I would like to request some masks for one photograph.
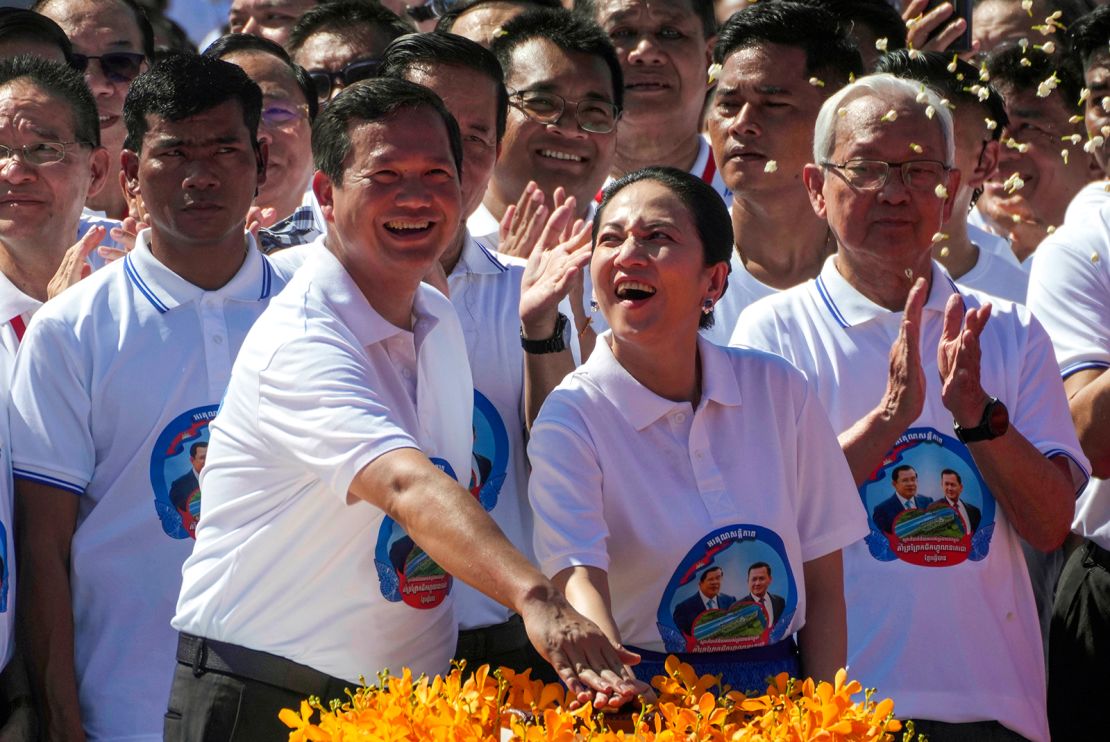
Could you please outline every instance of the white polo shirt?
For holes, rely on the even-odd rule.
[[[778,290],[761,282],[750,274],[734,247],[731,253],[730,262],[730,270],[726,291],[714,307],[714,326],[700,331],[702,335],[718,345],[728,345],[740,314],[748,306],[758,300],[778,292]]]
[[[193,547],[192,531],[199,508],[199,490],[190,484],[192,447],[208,440],[208,426],[224,393],[239,344],[280,283],[248,235],[243,266],[223,288],[207,292],[175,274],[150,254],[148,229],[139,235],[135,249],[126,257],[97,272],[40,308],[29,326],[18,355],[12,385],[11,423],[15,477],[70,492],[80,503],[71,554],[71,581],[75,634],[75,664],[82,718],[90,740],[154,740],[162,738],[162,722],[175,660],[176,637],[169,625],[179,589],[181,566]]]
[[[979,247],[977,262],[969,271],[955,280],[959,286],[1013,302],[1021,304],[1025,303],[1029,277],[1027,270],[1013,261],[1009,261],[997,253],[987,249],[973,236],[974,243]]]
[[[699,337],[698,346],[702,371],[702,398],[696,410],[688,403],[669,401],[644,388],[616,361],[604,334],[590,358],[549,395],[533,428],[529,451],[533,469],[528,493],[536,514],[535,545],[540,567],[548,576],[581,564],[607,571],[614,615],[623,643],[657,652],[704,652],[731,651],[770,644],[788,637],[807,622],[803,564],[844,547],[866,534],[865,519],[842,452],[819,402],[799,372],[781,359],[759,351],[724,348]],[[785,601],[772,626],[748,595],[747,569],[760,561],[771,566],[770,592]],[[697,599],[700,577],[709,566],[724,568],[717,609],[708,609]]]
[[[1084,221],[1072,220],[1043,241],[1034,256],[1029,292],[1029,307],[1043,324],[1051,337],[1061,375],[1065,378],[1081,370],[1110,368],[1110,195],[1099,187],[1098,191],[1086,194],[1093,199],[1102,198],[1104,205],[1100,210],[1086,209]],[[1110,548],[1110,484],[1105,480],[1093,479],[1077,502],[1073,530],[1105,548]]]
[[[435,290],[422,284],[415,295],[412,333],[391,325],[376,312],[335,256],[328,249],[315,249],[245,340],[220,412],[212,427],[212,441],[202,479],[206,503],[193,554],[185,564],[174,629],[271,653],[353,682],[383,670],[444,673],[455,648],[456,625],[450,593],[452,579],[379,508],[347,493],[354,476],[381,455],[402,448],[418,449],[465,486],[469,478],[473,389],[462,333],[450,303]]]
[[[927,396],[922,414],[897,442],[859,492],[870,518],[871,533],[845,551],[845,581],[849,636],[848,660],[853,677],[897,700],[898,716],[956,722],[995,720],[1032,740],[1048,740],[1042,644],[1034,600],[1017,535],[986,486],[968,450],[953,435],[952,418],[940,400],[936,354],[946,301],[957,289],[937,262],[933,264],[931,291],[923,311],[921,341]],[[811,379],[836,431],[844,431],[876,406],[887,384],[890,348],[899,331],[903,313],[889,311],[869,301],[844,280],[830,256],[818,278],[752,305],[742,316],[732,342],[777,352],[797,365]],[[993,312],[982,334],[982,388],[1007,404],[1012,425],[1045,455],[1062,455],[1076,462],[1077,489],[1084,484],[1086,463],[1077,442],[1047,334],[1025,308],[970,292],[961,292],[969,308],[992,300]],[[911,465],[918,474],[918,496],[932,500],[925,507],[884,518],[896,468]],[[941,474],[946,468],[958,472],[963,484],[962,502],[981,511],[978,526],[972,533],[942,501]],[[882,532],[875,522],[893,522],[889,533]]]

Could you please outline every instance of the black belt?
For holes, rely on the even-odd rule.
[[[314,695],[326,699],[343,697],[345,688],[352,687],[351,683],[282,657],[257,650],[193,635],[182,632],[179,636],[177,655],[178,662],[191,667],[198,677],[206,672],[224,674],[271,685],[297,693],[303,697]]]
[[[1086,560],[1105,569],[1110,570],[1110,552],[1100,547],[1092,541],[1088,541],[1087,547]]]
[[[456,655],[486,656],[494,653],[515,651],[530,645],[522,618],[518,615],[514,615],[506,622],[486,627],[459,631]]]

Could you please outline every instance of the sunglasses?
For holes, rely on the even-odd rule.
[[[83,73],[87,71],[91,60],[97,60],[105,77],[110,81],[116,83],[128,83],[138,76],[145,58],[144,54],[129,52],[113,52],[100,55],[86,55],[75,53],[71,55],[73,67],[78,71]]]
[[[376,59],[364,59],[352,62],[335,72],[324,70],[309,70],[308,74],[314,85],[318,100],[322,103],[326,103],[330,98],[337,82],[341,83],[342,87],[347,87],[359,81],[374,77],[382,65],[382,60]]]

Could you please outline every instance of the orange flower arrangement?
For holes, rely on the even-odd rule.
[[[834,683],[794,680],[780,673],[762,696],[750,697],[721,685],[719,676],[698,676],[691,666],[671,657],[666,661],[666,674],[653,679],[659,700],[633,713],[627,729],[615,730],[604,713],[595,713],[589,704],[571,711],[564,687],[531,679],[529,674],[503,668],[492,674],[484,665],[464,681],[459,667],[443,676],[413,678],[407,668],[400,677],[380,675],[380,685],[360,688],[346,701],[325,709],[316,698],[301,702],[300,710],[283,709],[279,719],[291,728],[290,742],[352,742],[357,739],[378,742],[498,742],[503,739],[524,742],[764,742],[803,742],[811,740],[875,742],[892,739],[902,726],[893,717],[893,702],[889,699],[875,702],[869,690],[859,702],[851,699],[863,690],[857,681],[848,681],[844,670],[838,671]],[[902,738],[906,742],[913,738],[912,728]]]

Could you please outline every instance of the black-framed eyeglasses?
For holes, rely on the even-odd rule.
[[[272,100],[274,101],[264,101],[261,113],[261,120],[264,125],[274,128],[278,128],[288,126],[308,116],[309,108],[306,104],[297,104],[287,101]]]
[[[140,74],[142,64],[146,57],[142,53],[126,52],[111,52],[100,55],[87,55],[76,53],[71,54],[73,67],[80,72],[86,72],[91,60],[97,60],[105,77],[110,81],[116,83],[128,83]]]
[[[621,113],[620,108],[614,104],[604,100],[586,99],[577,101],[569,100],[557,94],[544,91],[518,91],[510,93],[510,104],[530,119],[538,123],[549,125],[558,124],[565,112],[568,105],[573,105],[578,127],[585,132],[604,134],[612,132]]]
[[[951,168],[939,161],[923,159],[900,162],[890,162],[866,159],[853,159],[842,163],[822,162],[823,167],[837,171],[850,186],[859,190],[879,190],[885,186],[892,168],[896,168],[900,171],[903,184],[909,189],[923,191],[935,191],[937,186],[945,184]]]
[[[344,88],[356,82],[374,77],[382,65],[382,59],[362,59],[353,61],[337,71],[333,72],[321,69],[309,70],[308,74],[314,85],[318,99],[322,104],[329,100],[335,87],[336,83],[341,83]]]
[[[21,146],[13,147],[0,144],[0,163],[5,162],[17,154],[25,164],[37,166],[49,164],[63,160],[66,155],[68,147],[78,146],[76,147],[92,146],[90,142],[71,141],[67,142],[40,142]]]

